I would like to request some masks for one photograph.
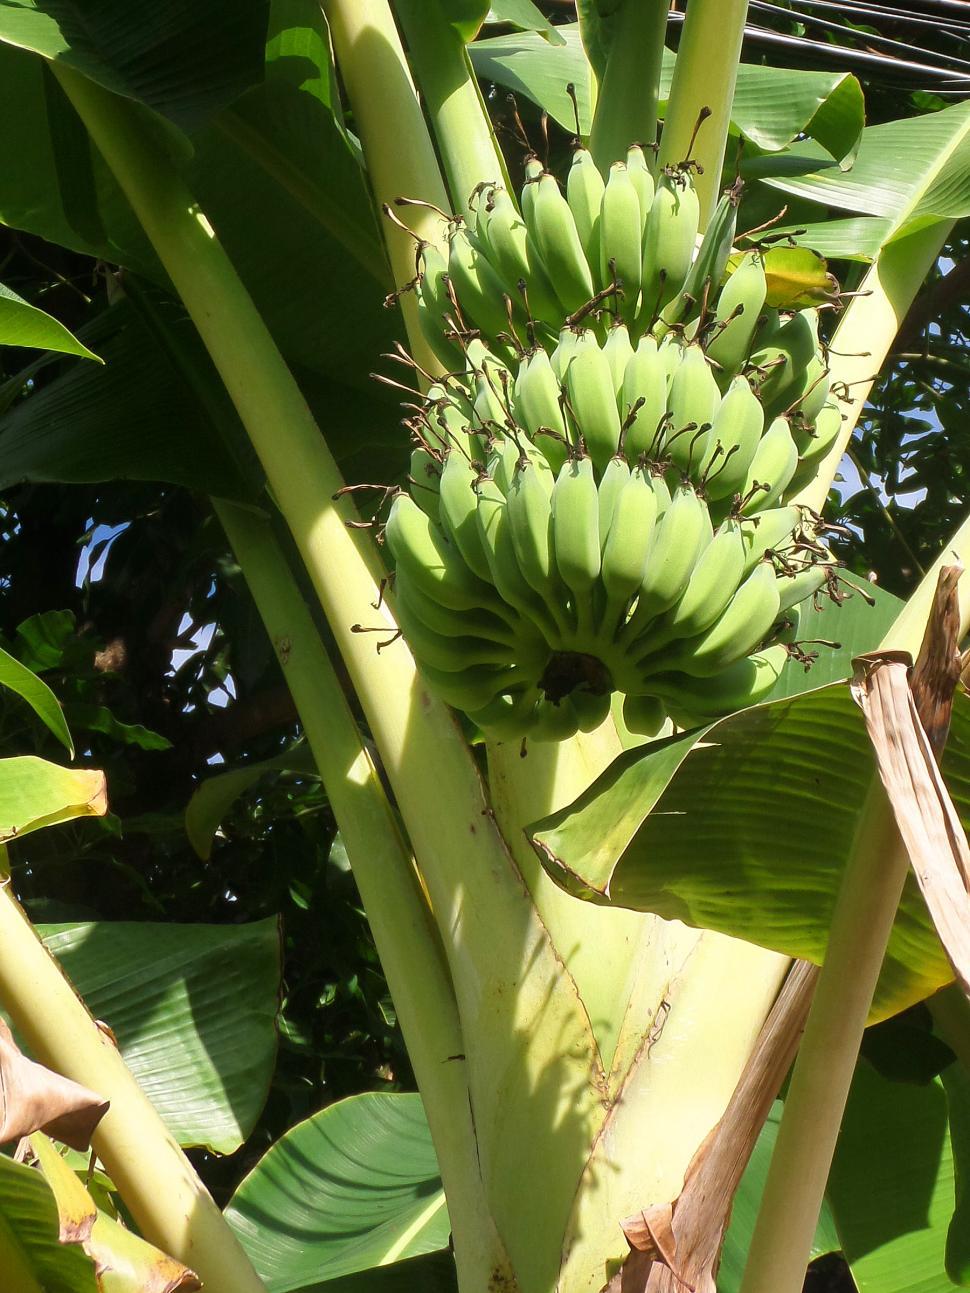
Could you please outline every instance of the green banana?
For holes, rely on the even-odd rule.
[[[453,449],[446,458],[439,483],[439,509],[442,528],[471,570],[483,581],[491,582],[491,573],[479,531],[477,517],[477,492],[475,487],[479,474],[457,449]]]
[[[795,535],[802,523],[804,509],[791,505],[771,508],[754,514],[741,520],[741,529],[745,552],[743,575],[747,575],[766,554],[790,547]]]
[[[646,223],[643,239],[642,282],[643,313],[648,322],[652,313],[658,313],[680,292],[693,260],[699,222],[699,202],[690,173],[668,169],[660,176]]]
[[[455,611],[437,602],[420,590],[404,568],[399,568],[394,574],[393,593],[395,607],[406,602],[416,615],[432,632],[445,637],[460,637],[469,635],[512,648],[521,640],[529,640],[529,630],[511,608],[503,607],[500,611],[476,610]]]
[[[603,621],[611,637],[621,626],[630,603],[639,593],[644,577],[659,509],[659,498],[651,479],[641,468],[635,468],[618,490],[613,501],[607,528],[604,532],[601,519],[602,554],[601,577],[607,600]]]
[[[439,484],[442,470],[440,459],[420,444],[413,450],[410,458],[409,477],[412,496],[421,508],[433,522],[439,522]]]
[[[558,574],[553,547],[552,492],[535,466],[528,463],[519,467],[512,480],[508,495],[508,523],[517,564],[526,582],[543,601],[560,634],[567,631],[564,609],[564,589]]]
[[[385,539],[397,566],[405,570],[414,583],[425,595],[447,607],[457,610],[500,609],[500,603],[493,589],[473,573],[459,553],[409,496],[402,493],[394,498],[385,528]]]
[[[397,621],[410,650],[422,666],[428,665],[445,673],[459,673],[472,666],[487,665],[501,665],[510,667],[518,662],[514,648],[491,640],[467,636],[445,636],[437,634],[421,620],[414,607],[406,598],[395,599],[395,610]]]
[[[679,641],[669,655],[660,652],[643,668],[652,672],[678,671],[694,676],[709,676],[719,672],[756,650],[769,634],[780,613],[780,596],[779,585],[771,562],[761,561],[739,587],[721,615],[707,630],[697,637]]]
[[[567,326],[560,331],[558,341],[550,357],[553,372],[561,387],[565,385],[565,374],[571,360],[582,348],[596,344],[595,337],[589,329]]]
[[[465,225],[456,225],[450,236],[448,267],[448,273],[467,326],[479,330],[494,344],[502,346],[501,336],[509,336],[511,328],[509,309],[517,320],[524,323],[524,311],[511,297],[506,286],[483,252],[474,243]]]
[[[516,685],[520,672],[515,666],[507,667],[482,665],[472,666],[462,672],[445,672],[419,661],[421,673],[433,692],[445,703],[465,713],[480,710],[491,703],[501,692]]]
[[[754,378],[758,394],[769,416],[787,406],[791,396],[797,394],[798,385],[818,348],[817,327],[817,310],[807,309],[798,312],[762,342],[756,337],[756,349],[749,355],[748,366]]]
[[[552,327],[558,327],[562,318],[562,311],[526,224],[507,191],[499,185],[489,190],[482,204],[485,212],[484,233],[494,266],[515,300],[511,289],[523,283],[526,289],[529,315]]]
[[[732,248],[736,229],[737,206],[740,200],[740,185],[726,189],[718,202],[696,256],[687,273],[680,291],[666,306],[661,315],[661,324],[668,328],[687,318],[697,317],[705,303],[711,305],[721,283]]]
[[[565,374],[565,383],[571,412],[574,417],[583,441],[598,471],[604,471],[609,461],[618,451],[621,422],[609,359],[596,342],[579,347],[569,362]]]
[[[652,205],[655,191],[655,183],[653,174],[648,164],[642,146],[635,144],[628,149],[626,164],[630,179],[636,191],[639,206],[641,222],[640,238],[642,242],[650,209]]]
[[[622,291],[619,301],[619,314],[628,322],[636,317],[640,293],[642,266],[641,216],[637,192],[625,164],[617,161],[611,167],[601,204],[600,235],[599,286],[606,288],[615,280]]]
[[[601,544],[605,543],[613,515],[617,497],[622,488],[630,480],[630,469],[625,459],[619,456],[613,456],[601,474],[598,487],[599,507],[599,529]]]
[[[806,467],[814,467],[829,451],[841,432],[843,421],[843,415],[836,404],[828,403],[819,412],[815,420],[814,428],[811,432],[806,428],[793,432],[800,458],[799,471]]]
[[[621,399],[624,376],[627,365],[635,352],[630,339],[629,330],[623,322],[616,322],[610,328],[603,351],[609,362],[617,402]]]
[[[558,472],[566,458],[568,447],[567,427],[561,404],[561,387],[545,349],[537,348],[526,355],[520,362],[514,385],[514,400],[516,420],[520,422],[533,438],[554,471]]]
[[[460,356],[459,347],[446,336],[451,327],[450,321],[454,314],[454,307],[448,292],[448,262],[438,247],[432,243],[423,243],[417,258],[418,279],[416,292],[418,303],[418,317],[422,333],[438,359],[446,369],[453,369]]]
[[[580,242],[588,265],[597,267],[600,262],[600,212],[605,186],[603,178],[589,151],[578,147],[574,152],[566,187],[567,201],[573,216]]]
[[[745,376],[739,375],[732,382],[716,409],[705,445],[701,473],[706,495],[711,501],[731,498],[742,489],[764,432],[764,413]]]
[[[533,220],[534,206],[538,182],[544,173],[545,169],[538,157],[533,154],[526,158],[524,165],[525,180],[520,194],[520,207],[527,226],[531,227]]]
[[[547,639],[555,637],[556,626],[545,605],[525,578],[519,565],[513,540],[506,498],[494,480],[486,476],[478,484],[478,519],[483,545],[489,564],[494,585],[502,600],[530,619]]]
[[[621,639],[625,644],[635,640],[659,616],[676,604],[686,589],[692,572],[701,554],[714,535],[707,508],[691,483],[685,481],[673,493],[670,504],[652,533],[637,601],[629,621],[621,633]]]
[[[748,515],[774,507],[781,498],[792,479],[798,465],[798,453],[787,418],[777,417],[772,422],[759,444],[752,460],[744,483],[740,491],[743,501],[741,509],[743,514]]]
[[[702,347],[695,342],[685,347],[681,361],[673,373],[668,398],[668,403],[671,416],[671,430],[664,443],[664,453],[675,468],[699,478],[704,458],[704,450],[720,399],[720,393]]]
[[[676,604],[656,622],[650,631],[638,640],[637,651],[643,655],[654,652],[673,640],[696,636],[707,628],[724,612],[742,581],[745,558],[745,547],[740,521],[729,517],[719,528],[698,559],[684,593]]]
[[[628,418],[636,406],[635,420],[628,427],[624,440],[624,450],[630,463],[635,464],[643,454],[656,461],[659,456],[663,440],[661,425],[668,408],[669,379],[667,366],[660,354],[657,341],[653,336],[645,335],[640,340],[624,371],[621,395],[621,410]]]
[[[761,312],[764,306],[767,288],[763,257],[759,251],[745,253],[717,297],[714,310],[714,322],[706,348],[709,359],[715,364],[721,388],[726,388],[746,362]]]
[[[663,701],[655,695],[628,695],[624,697],[622,709],[623,720],[630,732],[652,737],[658,734],[666,721],[667,715]]]
[[[531,208],[531,223],[529,213],[525,213],[547,272],[563,307],[571,313],[577,311],[594,296],[594,287],[589,265],[586,258],[573,215],[555,177],[547,173],[540,178]]]
[[[686,729],[714,721],[720,717],[763,702],[774,688],[788,660],[788,653],[785,645],[774,645],[760,652],[742,658],[712,677],[702,679],[678,674],[660,675],[651,679],[651,685],[666,703],[677,726]]]
[[[588,457],[569,459],[559,472],[552,496],[553,527],[555,560],[561,577],[573,595],[574,620],[581,630],[592,626],[592,594],[601,570],[601,550],[599,530],[599,500],[592,460]]]

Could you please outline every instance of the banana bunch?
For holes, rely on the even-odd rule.
[[[750,704],[768,694],[788,654],[784,646],[767,646],[791,620],[792,608],[827,587],[834,578],[834,562],[817,537],[814,521],[802,509],[782,504],[748,514],[736,505],[717,518],[699,486],[685,473],[672,485],[663,464],[612,455],[601,471],[584,447],[571,445],[555,466],[541,443],[510,419],[503,429],[471,418],[463,427],[453,415],[460,405],[442,388],[424,426],[440,429],[440,439],[425,438],[410,493],[398,493],[388,515],[384,537],[395,564],[395,602],[402,631],[432,689],[493,737],[559,740],[602,723],[615,690],[625,694],[625,719],[631,730],[655,732],[669,712],[683,726]]]
[[[685,727],[757,702],[770,691],[790,653],[779,637],[797,621],[798,605],[836,587],[835,562],[819,538],[818,520],[788,502],[838,437],[843,417],[831,394],[816,310],[771,308],[762,252],[733,252],[739,185],[724,193],[703,239],[698,239],[698,204],[689,164],[656,172],[637,145],[604,178],[585,149],[577,149],[565,188],[533,158],[518,205],[501,185],[479,186],[472,221],[448,220],[447,252],[419,243],[415,284],[423,330],[447,372],[413,410],[410,491],[395,496],[383,533],[395,567],[394,597],[401,629],[432,689],[495,739],[561,740],[604,721],[615,690],[624,695],[624,720],[632,731],[654,734],[668,716]]]

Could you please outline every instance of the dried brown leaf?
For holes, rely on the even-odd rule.
[[[863,712],[881,780],[921,890],[945,950],[964,991],[970,994],[970,845],[940,773],[911,690],[905,663],[897,659],[869,659],[853,690]]]
[[[0,1144],[15,1140],[41,1130],[77,1150],[84,1151],[89,1147],[92,1134],[108,1108],[108,1102],[99,1095],[27,1058],[18,1048],[8,1026],[0,1019]]]
[[[695,1153],[685,1175],[683,1190],[673,1203],[653,1204],[621,1223],[633,1252],[602,1293],[716,1293],[715,1278],[725,1231],[729,1222],[734,1196],[758,1136],[799,1044],[818,972],[816,967],[800,960],[794,964],[764,1025],[724,1114]]]

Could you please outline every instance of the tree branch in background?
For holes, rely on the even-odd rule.
[[[931,283],[915,300],[904,318],[893,345],[893,353],[903,352],[917,348],[923,329],[947,309],[965,299],[970,291],[970,258],[958,263],[945,275]]]

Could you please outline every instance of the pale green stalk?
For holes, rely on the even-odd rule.
[[[418,238],[443,246],[445,233],[441,218],[432,207],[448,214],[450,203],[399,36],[386,0],[322,0],[343,82],[354,111],[354,125],[366,156],[370,183],[379,213],[386,204]],[[415,240],[381,216],[395,284],[401,287],[415,277]],[[406,292],[400,299],[414,357],[432,374],[441,370],[422,337],[416,316],[414,295]],[[418,198],[429,206],[396,207],[396,198]]]
[[[488,181],[501,184],[511,192],[511,184],[505,163],[462,38],[444,16],[440,5],[421,0],[394,0],[394,7],[408,42],[410,63],[418,83],[447,178],[454,210],[473,215],[475,203],[470,200],[477,185]]]
[[[601,171],[606,175],[612,162],[624,160],[630,143],[639,142],[648,150],[657,142],[659,85],[670,0],[627,0],[617,15],[606,70],[598,90],[589,143],[590,149]]]
[[[215,509],[244,573],[289,688],[345,844],[425,1106],[448,1203],[460,1278],[469,1289],[486,1282],[500,1248],[484,1198],[464,1065],[458,1058],[464,1050],[456,1003],[443,950],[409,852],[328,655],[268,521],[249,508],[215,500]]]
[[[909,858],[900,836],[889,800],[878,776],[874,775],[847,862],[836,902],[825,957],[793,1073],[748,1258],[741,1293],[800,1293],[838,1134],[866,1022],[909,867]],[[966,520],[923,580],[913,599],[886,636],[880,648],[918,652],[941,565],[970,558],[970,519]],[[962,591],[960,637],[970,628],[970,593]]]
[[[827,950],[793,1073],[747,1260],[740,1293],[801,1293],[830,1167],[869,1009],[910,862],[882,786],[873,783],[858,823],[856,836],[836,901]]]
[[[343,482],[304,400],[207,221],[162,149],[154,144],[134,106],[56,64],[55,72],[119,182],[197,326],[267,472],[269,485],[290,527],[345,661],[400,807],[442,934],[459,1003],[478,1142],[490,1207],[523,1293],[543,1293],[558,1264],[564,1216],[571,1200],[576,1160],[601,1118],[597,1053],[587,1017],[495,827],[480,779],[456,721],[416,677],[413,660],[400,640],[376,653],[381,634],[353,632],[353,625],[396,627],[379,594],[380,565],[366,535],[345,525],[356,514],[346,500],[332,501]],[[520,1164],[525,1143],[547,1173],[547,1186],[540,1194]],[[492,1275],[512,1292],[516,1286],[508,1269],[498,1265]]]
[[[703,232],[718,200],[724,154],[727,140],[744,28],[749,0],[690,0],[682,30],[670,94],[665,113],[659,158],[660,165],[676,165],[689,156],[704,169],[695,179],[701,209],[700,227]],[[709,109],[711,114],[700,126],[693,144],[692,139],[703,109]]]
[[[851,301],[832,337],[829,361],[831,385],[845,418],[840,436],[820,464],[815,476],[793,501],[821,511],[870,390],[890,350],[900,325],[953,226],[953,221],[939,221],[888,243],[866,274],[855,297]]]
[[[35,1059],[111,1101],[91,1141],[145,1238],[198,1273],[209,1293],[266,1293],[237,1238],[182,1151],[130,1073],[115,1045],[97,1026],[54,958],[50,955],[17,902],[8,877],[0,883],[0,1001]],[[0,848],[0,874],[6,876],[6,851]]]

